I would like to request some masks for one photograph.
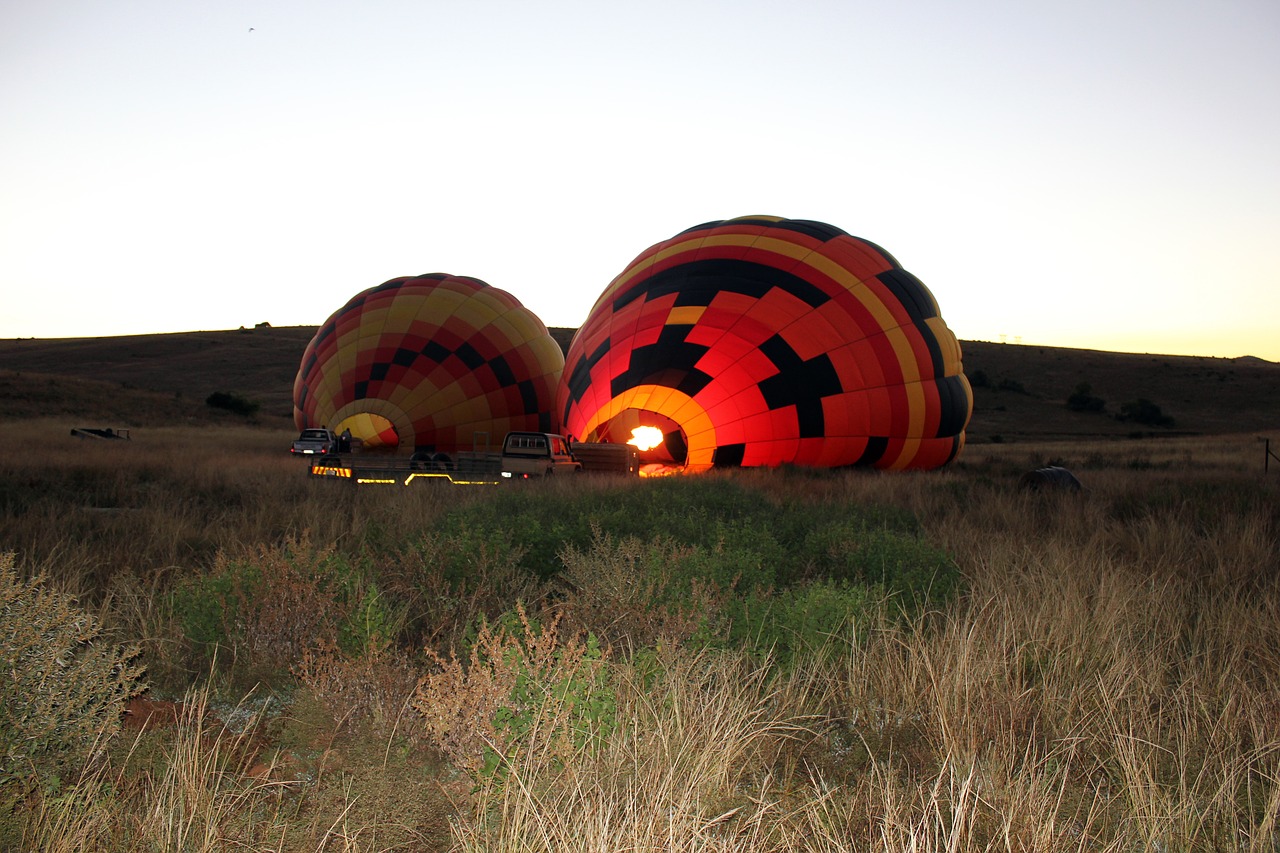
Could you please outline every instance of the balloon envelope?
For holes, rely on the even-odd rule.
[[[754,216],[699,225],[645,250],[610,283],[571,342],[555,408],[567,432],[588,440],[627,441],[635,426],[655,426],[665,437],[657,447],[640,453],[641,461],[699,470],[715,466],[873,466],[879,468],[933,468],[946,464],[960,451],[972,409],[972,392],[962,370],[960,347],[927,287],[880,247],[821,222]]]
[[[394,279],[356,295],[321,326],[305,350],[294,387],[294,418],[297,428],[328,426],[340,433],[348,429],[368,447],[386,446],[446,452],[498,445],[509,430],[555,431],[552,402],[564,363],[563,353],[540,319],[508,293],[474,278],[435,274]]]

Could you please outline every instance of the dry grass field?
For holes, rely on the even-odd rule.
[[[261,329],[192,341],[130,339],[131,356],[105,342],[0,342],[0,640],[13,677],[0,690],[0,850],[486,851],[1275,851],[1280,831],[1280,461],[1264,472],[1263,441],[1280,453],[1274,365],[966,344],[966,370],[985,372],[969,447],[948,470],[908,474],[741,470],[657,481],[580,478],[528,488],[359,489],[310,479],[287,453],[289,385],[307,330]],[[1176,420],[1172,427],[1142,427],[1064,408],[1064,399],[1083,380],[1114,414],[1125,400],[1146,396]],[[1079,495],[1021,491],[1018,476],[1049,462],[1068,466],[1086,487]],[[253,418],[209,409],[202,401],[220,389],[262,402]],[[68,433],[76,425],[132,427],[130,442],[79,440]]]

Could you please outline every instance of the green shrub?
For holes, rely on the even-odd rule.
[[[887,529],[846,527],[835,529],[828,541],[824,576],[831,579],[881,588],[898,599],[903,607],[910,612],[939,606],[953,597],[960,587],[961,579],[958,567],[946,553],[928,544],[923,538]]]
[[[681,644],[717,619],[733,585],[722,586],[694,575],[699,549],[678,544],[662,534],[647,540],[632,536],[615,538],[595,528],[589,550],[567,545],[560,554],[564,567],[561,593],[567,610],[611,644],[632,650]]]
[[[1152,426],[1174,426],[1174,418],[1164,414],[1158,405],[1144,398],[1122,404],[1117,419]]]
[[[479,623],[463,660],[453,653],[447,659],[430,648],[425,650],[436,666],[419,681],[411,704],[422,718],[426,736],[457,766],[469,772],[476,781],[502,781],[513,764],[531,759],[540,766],[560,766],[582,750],[591,750],[606,739],[615,726],[616,696],[610,681],[609,655],[589,632],[561,632],[559,613],[545,623],[528,616],[522,605],[493,624],[486,621]]]
[[[790,557],[771,530],[761,527],[712,524],[706,532],[713,540],[695,544],[675,565],[677,589],[687,591],[695,580],[709,582],[721,588],[737,587],[741,589],[768,588],[786,582]]]
[[[72,597],[49,590],[38,580],[28,582],[18,579],[11,554],[0,554],[0,642],[7,671],[0,681],[0,785],[17,781],[33,781],[55,788],[66,771],[74,770],[97,754],[119,730],[125,702],[145,689],[143,666],[137,662],[139,647],[133,644],[112,644],[103,636],[95,619],[77,606]]]
[[[469,626],[481,617],[492,619],[512,609],[518,601],[541,601],[546,585],[534,574],[522,566],[524,550],[512,542],[512,532],[503,529],[480,527],[452,529],[448,532],[431,531],[404,542],[391,544],[368,553],[369,575],[401,621],[399,640],[414,651],[427,645],[449,648],[457,646]]]
[[[363,585],[364,589],[339,627],[339,646],[345,652],[352,655],[370,654],[377,655],[388,651],[404,627],[407,616],[407,607],[379,590],[376,582],[368,581]]]
[[[609,671],[605,666],[605,654],[593,634],[587,634],[560,645],[547,657],[540,659],[533,648],[508,649],[506,665],[514,668],[515,680],[510,694],[494,713],[492,722],[506,751],[502,756],[491,746],[486,752],[482,774],[489,777],[504,777],[523,749],[542,747],[538,740],[550,734],[551,749],[546,756],[553,762],[562,764],[575,754],[602,744],[616,725],[616,695],[609,681]],[[531,632],[525,636],[537,640]]]
[[[433,552],[434,566],[446,582],[460,588],[466,588],[473,581],[480,566],[522,566],[528,570],[527,548],[516,543],[519,532],[502,526],[496,523],[467,525],[452,529],[445,535],[436,537],[438,547],[429,549]],[[425,543],[418,543],[419,548],[425,547]]]
[[[997,387],[999,391],[1007,391],[1024,395],[1028,393],[1024,385],[1019,381],[1009,378],[1002,378]]]
[[[260,572],[253,565],[228,561],[220,554],[213,569],[209,574],[184,578],[175,585],[171,595],[170,608],[184,637],[203,654],[212,656],[219,646],[228,646],[238,623],[238,605],[246,596],[244,591],[254,589],[260,582]]]
[[[273,547],[264,547],[247,556],[233,557],[220,552],[207,574],[187,578],[173,587],[170,607],[197,663],[205,664],[216,656],[254,668],[287,669],[308,649],[340,641],[348,649],[391,641],[387,634],[403,623],[395,603],[384,600],[376,588],[345,557],[327,549],[316,549],[304,540]]]
[[[706,476],[632,482],[616,489],[596,492],[546,493],[533,498],[527,490],[513,489],[490,501],[469,505],[446,515],[436,528],[436,533],[462,539],[471,531],[506,531],[511,546],[522,550],[520,565],[529,573],[544,579],[557,575],[561,568],[559,552],[567,545],[585,549],[591,544],[593,524],[613,536],[651,537],[660,533],[679,543],[715,547],[719,541],[729,542],[747,537],[760,544],[759,530],[770,531],[777,508],[759,493],[721,477]]]
[[[825,657],[845,651],[854,639],[855,626],[872,624],[880,619],[884,596],[880,590],[839,581],[823,580],[770,594],[761,589],[726,604],[727,627],[725,637],[731,647],[738,647],[772,658],[785,667],[802,657]]]
[[[1066,404],[1067,408],[1074,411],[1087,412],[1101,412],[1105,410],[1106,403],[1103,399],[1092,395],[1091,386],[1086,382],[1081,382],[1067,399]]]
[[[771,653],[778,662],[787,666],[799,656],[825,655],[849,640],[854,625],[884,618],[886,610],[894,616],[912,616],[941,606],[957,593],[963,581],[958,568],[946,553],[935,548],[913,531],[915,520],[908,515],[868,508],[867,518],[851,517],[832,523],[811,525],[798,549],[806,562],[777,586],[740,589],[740,595],[726,600],[720,620],[706,622],[702,639],[713,644],[721,642],[757,653]]]
[[[251,417],[257,414],[262,404],[232,393],[219,391],[211,394],[206,398],[206,405],[210,407],[225,410],[241,416]]]
[[[961,584],[958,569],[945,553],[931,547],[921,538],[917,519],[908,510],[880,505],[853,505],[842,502],[772,502],[763,490],[749,487],[728,476],[710,475],[641,482],[594,494],[548,492],[531,501],[528,492],[512,491],[491,502],[468,506],[446,516],[436,530],[459,546],[452,561],[478,558],[469,549],[482,546],[501,531],[503,546],[521,552],[519,567],[531,577],[549,579],[564,576],[579,617],[600,619],[590,627],[598,633],[642,645],[660,635],[669,638],[688,636],[692,626],[682,605],[695,600],[708,605],[730,595],[764,595],[825,580],[883,591],[911,613],[949,600]],[[710,621],[695,627],[703,634],[719,621],[709,612]]]

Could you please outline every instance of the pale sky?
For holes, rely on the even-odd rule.
[[[579,326],[608,282],[645,248],[701,222],[755,214],[822,220],[881,245],[928,285],[958,338],[1139,352],[1280,358],[1280,4],[1273,0],[872,2],[792,0],[522,2],[347,0],[3,0],[0,23],[0,337],[74,337],[319,324],[356,293],[393,277],[435,272],[474,276],[510,292],[551,326]]]

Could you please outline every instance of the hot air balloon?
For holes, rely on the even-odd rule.
[[[555,408],[566,430],[584,439],[633,443],[632,432],[652,438],[638,445],[642,462],[691,472],[717,466],[871,466],[884,469],[933,468],[947,464],[960,451],[972,409],[972,391],[962,371],[960,347],[927,287],[880,247],[822,222],[753,216],[698,225],[644,251],[609,284],[570,343]]]
[[[297,428],[329,427],[341,435],[347,429],[368,448],[386,447],[449,453],[499,444],[509,430],[553,431],[553,399],[563,366],[563,353],[541,320],[510,294],[475,278],[437,274],[397,278],[358,294],[326,320],[305,349],[294,387],[294,421]]]

